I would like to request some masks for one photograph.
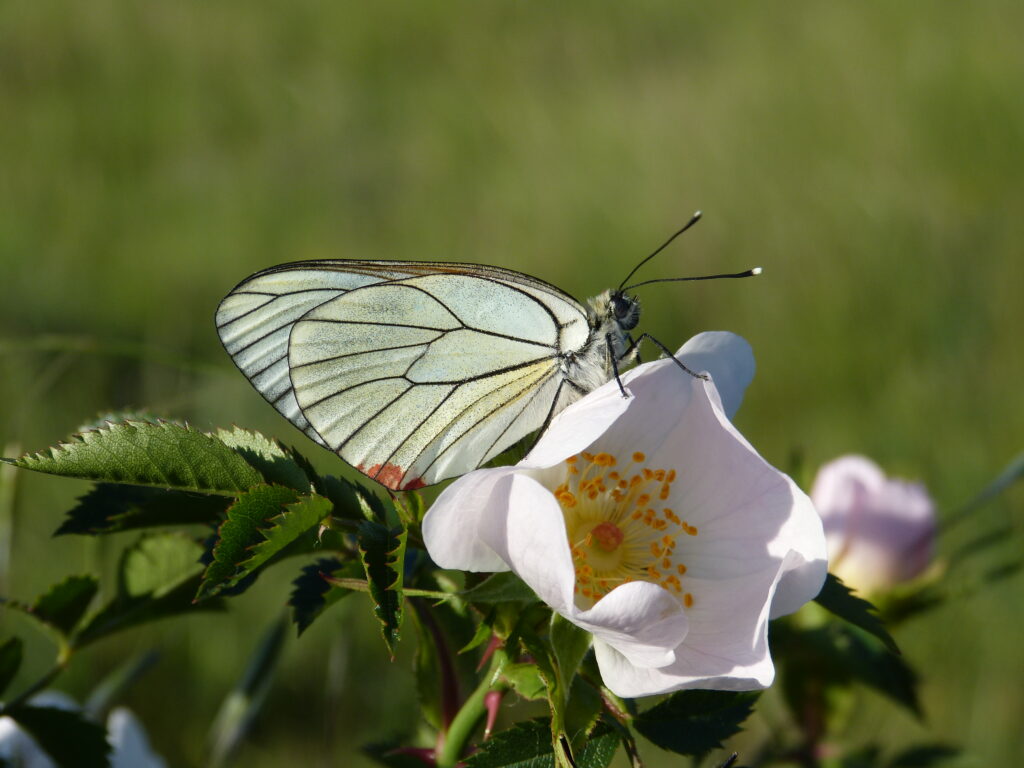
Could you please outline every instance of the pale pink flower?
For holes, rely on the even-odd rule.
[[[689,376],[668,359],[641,365],[621,376],[630,397],[625,400],[613,380],[559,414],[527,457],[516,466],[479,470],[460,478],[442,493],[425,518],[423,532],[429,553],[441,567],[480,571],[514,570],[554,611],[593,634],[595,654],[606,686],[621,696],[641,696],[685,688],[743,690],[767,687],[775,675],[767,644],[768,618],[795,611],[819,592],[826,573],[825,543],[820,520],[806,495],[786,476],[763,460],[729,421],[754,373],[753,357],[748,344],[735,334],[701,333],[684,346],[677,357],[692,369],[710,372],[713,382]]]
[[[830,570],[850,586],[864,593],[881,591],[913,578],[923,572],[932,560],[936,527],[934,504],[923,484],[896,479],[889,479],[875,463],[865,457],[852,455],[839,458],[821,467],[812,487],[811,497],[823,521],[829,553]]]

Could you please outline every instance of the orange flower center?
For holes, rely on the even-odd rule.
[[[575,569],[577,601],[585,608],[594,604],[620,584],[641,580],[658,584],[676,595],[687,608],[693,604],[693,595],[682,586],[687,568],[676,549],[679,536],[698,536],[698,529],[681,518],[668,504],[677,474],[675,470],[647,467],[645,454],[638,452],[632,454],[630,463],[620,470],[617,457],[605,452],[594,454],[585,452],[566,460],[566,480],[553,490],[565,517]]]

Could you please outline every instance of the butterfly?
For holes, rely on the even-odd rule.
[[[619,374],[619,367],[634,361],[642,336],[634,341],[629,333],[639,323],[639,303],[622,286],[638,268],[699,219],[700,213],[636,267],[617,289],[605,291],[584,305],[561,290],[537,278],[505,268],[465,263],[351,260],[303,261],[268,268],[242,281],[221,301],[215,316],[220,339],[237,366],[267,401],[298,428],[361,472],[392,490],[414,490],[475,469],[545,424],[563,408]]]

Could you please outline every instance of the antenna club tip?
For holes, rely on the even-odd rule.
[[[762,274],[763,270],[762,267],[755,267],[750,270],[751,275],[758,275]]]
[[[703,213],[701,210],[696,210],[691,218],[695,220],[698,219],[702,218]]]

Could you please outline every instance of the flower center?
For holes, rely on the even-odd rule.
[[[699,532],[667,506],[676,476],[676,470],[645,467],[646,457],[641,451],[633,453],[629,464],[619,470],[617,457],[605,452],[594,454],[585,452],[566,460],[566,480],[553,491],[564,514],[575,568],[577,601],[584,607],[590,607],[620,584],[641,580],[653,582],[674,593],[687,608],[693,604],[693,595],[684,589],[682,580],[688,570],[676,551],[678,536],[696,536]]]

